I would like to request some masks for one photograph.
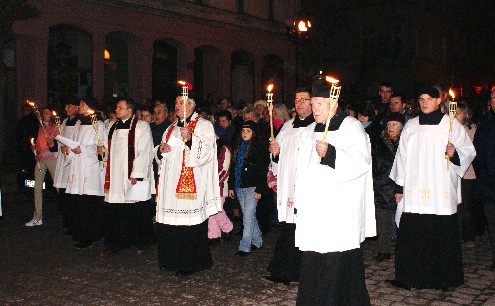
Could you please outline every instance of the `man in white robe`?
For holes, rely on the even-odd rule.
[[[318,79],[313,83],[311,104],[315,122],[307,127],[301,135],[300,140],[295,182],[295,212],[296,226],[295,245],[303,252],[297,301],[298,305],[369,305],[370,301],[365,282],[363,254],[360,245],[366,237],[376,236],[376,228],[372,182],[370,141],[360,122],[338,109],[338,102],[331,107],[329,98],[330,86],[324,79]],[[330,122],[325,142],[321,140],[327,118],[335,113]]]
[[[160,270],[175,271],[181,275],[188,274],[207,269],[213,266],[207,238],[207,219],[221,210],[221,201],[218,178],[217,153],[214,129],[212,123],[200,117],[195,111],[195,102],[190,98],[184,106],[183,96],[178,96],[175,103],[175,112],[179,120],[168,127],[163,136],[161,145],[157,147],[159,163],[159,180],[157,189],[156,228],[159,256]],[[186,121],[186,127],[183,126]]]
[[[59,189],[59,204],[62,208],[63,214],[63,226],[69,228],[69,224],[72,220],[71,215],[73,207],[71,206],[71,202],[67,201],[66,190],[69,176],[70,164],[74,154],[67,146],[60,142],[58,148],[59,148],[53,186]],[[67,139],[74,140],[76,135],[76,124],[78,121],[78,110],[79,100],[75,96],[63,101],[65,105],[64,108],[65,112],[68,117],[64,119],[61,125],[61,133],[60,135]]]
[[[300,250],[295,247],[295,230],[296,228],[294,216],[294,200],[296,165],[300,142],[299,141],[301,134],[307,126],[314,122],[311,109],[311,90],[308,88],[298,88],[295,94],[295,107],[297,115],[295,119],[291,119],[284,124],[281,129],[275,140],[270,142],[269,150],[272,155],[272,170],[277,179],[277,203],[278,219],[281,223],[281,232],[276,244],[273,257],[267,269],[270,273],[265,279],[275,282],[281,282],[285,284],[290,284],[290,282],[298,282],[302,254]]]
[[[131,246],[136,246],[138,254],[144,252],[155,240],[152,219],[149,202],[154,186],[152,163],[153,157],[153,141],[150,128],[147,122],[140,120],[135,116],[136,104],[132,99],[122,99],[117,104],[115,113],[117,120],[110,128],[108,137],[109,141],[108,145],[109,149],[105,181],[105,250],[101,251],[100,256],[109,256]]]
[[[103,192],[104,166],[101,155],[97,153],[98,147],[104,147],[107,139],[104,122],[98,119],[96,125],[98,130],[97,134],[90,115],[91,110],[96,112],[98,104],[94,97],[82,97],[78,107],[79,121],[76,121],[74,139],[78,145],[70,150],[74,153],[69,164],[68,180],[66,189],[67,201],[71,201],[72,211],[72,224],[70,224],[69,232],[78,243],[73,247],[79,249],[83,249],[91,246],[93,242],[99,240],[102,234],[102,218]]]
[[[452,123],[452,131],[449,136],[450,119],[448,114],[443,115],[439,107],[442,101],[439,91],[433,87],[424,87],[419,93],[420,115],[408,121],[403,129],[390,177],[396,184],[396,200],[398,204],[396,219],[399,229],[396,247],[395,270],[395,280],[389,281],[392,285],[405,288],[430,289],[440,289],[444,290],[461,285],[464,281],[462,257],[457,218],[457,205],[461,202],[460,181],[476,154],[474,147],[463,126],[455,118]]]

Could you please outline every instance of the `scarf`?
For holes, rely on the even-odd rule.
[[[137,119],[135,115],[131,118],[129,134],[128,135],[128,174],[130,178],[132,170],[135,157],[135,131],[137,123]],[[110,163],[111,153],[110,155],[111,149],[111,143],[114,131],[121,122],[120,120],[115,122],[111,128],[109,132],[108,141],[108,153],[109,151],[107,162],[107,166],[106,170],[104,188],[105,192],[108,192],[110,188],[110,169],[111,161]]]
[[[235,179],[234,190],[235,190],[239,189],[241,182],[241,176],[242,170],[249,145],[250,141],[245,141],[241,139],[239,146],[239,147],[236,158],[235,171]]]

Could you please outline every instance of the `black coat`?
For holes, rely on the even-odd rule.
[[[267,185],[267,176],[269,161],[269,154],[266,147],[263,145],[263,141],[256,139],[252,139],[250,147],[246,153],[247,155],[244,162],[241,174],[241,179],[240,188],[256,187],[255,192],[265,194],[269,189]],[[235,174],[236,156],[234,156],[232,160],[230,173],[228,182],[229,190],[234,190],[235,182]],[[237,148],[234,148],[235,152],[237,152]]]
[[[377,137],[376,137],[372,143],[372,158],[373,182],[375,205],[378,208],[395,210],[397,206],[395,199],[395,182],[389,178],[390,172],[393,165],[398,145],[398,140],[395,142],[388,139],[387,133],[385,130]]]
[[[476,178],[475,194],[478,201],[485,203],[495,203],[495,124],[495,115],[492,111],[483,116],[477,127],[473,143],[476,150],[476,156],[473,162]]]

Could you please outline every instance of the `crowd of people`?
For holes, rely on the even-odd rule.
[[[164,101],[153,101],[142,107],[130,98],[120,98],[114,109],[103,112],[94,97],[68,98],[63,100],[66,117],[58,127],[49,108],[42,111],[43,124],[29,147],[35,156],[34,214],[27,227],[43,225],[42,202],[43,181],[48,170],[58,191],[67,233],[76,241],[75,248],[84,249],[103,237],[105,246],[99,256],[109,257],[133,246],[138,253],[146,252],[154,243],[158,245],[159,269],[185,275],[210,269],[213,264],[210,246],[232,237],[233,223],[241,220],[242,235],[235,257],[245,257],[263,246],[263,236],[274,226],[282,227],[264,280],[285,283],[299,282],[297,303],[301,305],[337,304],[365,305],[370,303],[365,281],[363,253],[360,246],[366,238],[377,237],[378,252],[373,259],[378,262],[391,259],[395,252],[395,279],[387,280],[391,285],[402,288],[449,290],[464,283],[461,238],[466,249],[475,248],[475,235],[482,235],[487,225],[492,245],[494,262],[489,269],[495,271],[495,164],[491,158],[495,151],[495,89],[484,115],[474,122],[469,103],[460,102],[454,119],[448,113],[448,98],[443,87],[427,86],[420,90],[412,103],[386,83],[379,86],[378,100],[342,105],[330,97],[330,84],[321,76],[308,88],[298,88],[294,94],[294,109],[289,109],[283,104],[275,104],[272,111],[265,100],[236,106],[227,98],[221,99],[214,109],[197,108],[195,100],[178,94],[171,110]]]

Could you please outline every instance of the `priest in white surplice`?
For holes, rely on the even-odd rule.
[[[295,107],[297,115],[296,118],[290,120],[283,125],[275,140],[270,142],[269,150],[272,155],[272,170],[277,179],[277,203],[278,219],[281,223],[281,232],[275,246],[273,257],[267,269],[271,273],[265,279],[275,282],[281,282],[287,284],[291,282],[298,282],[301,262],[302,252],[295,245],[295,230],[296,226],[294,216],[294,189],[297,157],[299,146],[299,140],[303,129],[315,121],[311,109],[311,89],[307,88],[298,88],[295,94]]]
[[[424,87],[419,93],[420,116],[408,121],[402,132],[390,178],[396,182],[396,200],[398,204],[396,219],[399,229],[396,246],[395,269],[395,280],[388,281],[393,285],[405,288],[447,289],[461,285],[464,281],[462,257],[457,216],[457,206],[460,202],[460,180],[475,156],[475,149],[463,126],[457,120],[453,120],[451,144],[448,144],[450,119],[440,111],[441,98],[437,89],[433,87]],[[449,161],[445,157],[446,153],[450,157]]]
[[[186,119],[184,118],[183,99],[180,95],[175,102],[175,112],[179,120],[167,128],[163,136],[161,145],[156,148],[159,161],[159,180],[157,189],[156,230],[158,242],[159,260],[160,270],[175,271],[181,275],[188,274],[207,269],[213,265],[208,244],[207,233],[208,217],[221,211],[221,201],[218,178],[217,153],[214,128],[211,122],[202,118],[194,111],[195,107],[195,100],[189,99],[186,104]],[[184,128],[184,119],[188,122]]]
[[[101,158],[97,152],[98,140],[88,112],[91,109],[97,111],[98,104],[95,98],[89,96],[81,98],[78,108],[79,118],[75,125],[75,132],[74,139],[79,145],[71,150],[74,154],[69,165],[68,181],[66,191],[67,200],[71,202],[72,212],[72,223],[69,228],[69,232],[78,243],[73,247],[83,249],[91,246],[93,242],[99,240],[102,234],[103,185],[104,171],[99,160]],[[98,132],[102,147],[106,142],[106,131],[103,121],[97,120]]]
[[[329,85],[322,77],[313,83],[311,104],[315,122],[308,126],[301,134],[296,166],[295,187],[295,216],[296,224],[295,245],[303,252],[297,301],[298,305],[369,305],[370,301],[365,281],[363,252],[360,247],[365,238],[376,235],[376,228],[371,168],[371,148],[369,139],[360,122],[341,111],[337,104],[330,110]],[[326,142],[321,142],[326,120],[330,112],[336,114],[330,121]]]
[[[121,99],[117,104],[115,113],[118,120],[110,127],[108,137],[108,159],[105,178],[105,250],[101,251],[100,256],[109,256],[132,246],[136,247],[138,254],[144,252],[155,240],[152,219],[150,212],[150,199],[154,184],[154,178],[152,166],[153,154],[153,143],[150,126],[147,122],[140,120],[135,116],[136,104],[132,99]],[[137,195],[132,195],[133,191]]]
[[[59,143],[59,148],[53,186],[59,189],[59,203],[63,210],[63,226],[69,228],[70,228],[69,224],[72,224],[72,213],[73,208],[70,201],[69,202],[65,191],[68,183],[70,164],[73,158],[74,154],[69,148],[61,143]],[[69,139],[74,140],[76,135],[76,124],[79,120],[78,115],[78,111],[79,99],[75,97],[71,97],[63,101],[65,113],[68,117],[61,123],[61,136]]]

